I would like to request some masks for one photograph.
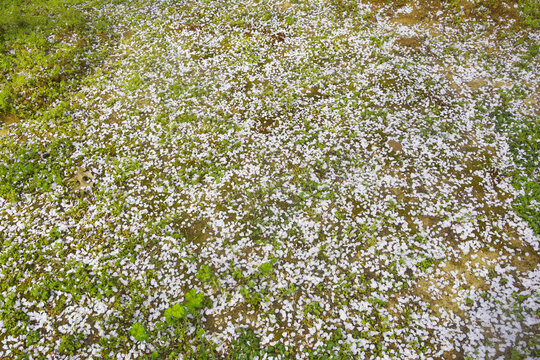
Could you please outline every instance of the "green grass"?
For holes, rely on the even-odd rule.
[[[528,116],[519,118],[509,110],[510,102],[515,99],[523,98],[524,96],[522,92],[519,88],[515,88],[510,91],[501,93],[502,97],[502,104],[494,109],[490,116],[494,117],[496,129],[501,132],[507,134],[511,151],[518,166],[518,170],[512,174],[513,178],[512,184],[515,188],[524,191],[523,195],[517,197],[514,202],[513,206],[516,213],[526,221],[527,221],[536,234],[540,234],[540,181],[537,171],[540,165],[538,158],[540,151],[540,118],[537,116]]]
[[[529,26],[537,30],[540,26],[540,3],[536,0],[518,0],[519,5],[522,12],[522,19],[525,25]]]
[[[91,62],[100,56],[91,49],[97,38],[106,36],[107,23],[102,19],[91,19],[76,5],[81,5],[84,0],[43,0],[31,1],[7,0],[0,3],[0,114],[16,113],[19,117],[28,116],[57,100],[66,96],[67,92],[75,87],[80,79],[91,67]]]
[[[6,163],[0,163],[0,197],[14,201],[18,200],[22,193],[46,192],[50,190],[54,183],[61,185],[66,175],[66,169],[71,163],[69,157],[73,147],[72,142],[67,139],[60,139],[52,142],[47,146],[32,144],[23,145],[15,144],[6,147],[10,153],[9,159],[6,156]]]
[[[74,355],[93,341],[103,347],[102,358],[112,358],[136,341],[138,345],[152,344],[156,350],[140,358],[165,359],[184,358],[207,359],[220,358],[214,344],[206,338],[203,310],[212,307],[211,297],[217,293],[227,295],[227,277],[231,276],[248,308],[263,312],[271,300],[277,298],[268,285],[280,273],[281,259],[269,256],[250,274],[232,262],[225,271],[211,262],[201,264],[196,253],[177,260],[194,266],[192,279],[196,285],[185,284],[175,298],[170,298],[160,310],[161,319],[149,319],[149,308],[158,302],[154,296],[150,307],[145,302],[150,296],[152,280],[159,280],[160,260],[156,258],[157,269],[149,268],[137,279],[117,273],[123,260],[137,265],[153,255],[157,235],[167,235],[186,246],[206,242],[204,218],[194,220],[191,214],[166,205],[159,199],[147,201],[161,202],[162,217],[158,220],[147,215],[140,220],[148,223],[148,233],[133,235],[126,230],[115,230],[116,237],[107,237],[96,227],[87,233],[83,230],[70,239],[67,232],[52,224],[43,234],[22,244],[0,237],[0,263],[5,266],[0,289],[9,296],[1,299],[0,317],[11,335],[24,335],[28,346],[39,342],[40,334],[33,330],[29,315],[18,309],[19,299],[50,304],[49,314],[57,314],[88,296],[99,300],[117,296],[110,305],[114,312],[107,321],[118,326],[119,332],[92,339],[75,330],[67,334],[55,332],[49,339],[59,345],[58,352],[64,356]],[[7,0],[0,5],[0,116],[15,114],[23,121],[32,121],[45,128],[50,122],[71,123],[69,111],[76,90],[85,80],[95,64],[107,54],[94,50],[93,44],[106,36],[107,21],[90,18],[77,8],[83,4],[98,4],[106,1],[58,0],[21,1]],[[142,158],[123,153],[119,143],[102,141],[84,155],[103,155],[111,169],[94,167],[112,177],[113,191],[100,184],[90,193],[80,194],[73,206],[68,206],[62,216],[91,225],[97,220],[88,214],[101,214],[108,224],[122,221],[121,216],[132,206],[125,202],[130,189],[143,173],[147,182],[173,187],[230,184],[239,179],[227,179],[228,172],[241,166],[220,163],[220,159],[247,145],[221,137],[240,128],[228,115],[216,120],[194,114],[170,116],[173,112],[162,111],[154,119],[158,128],[169,134],[159,139],[161,146],[180,139],[173,135],[179,130],[193,129],[211,143],[205,156],[192,160],[190,151],[206,145],[194,136],[182,138],[188,144],[171,159],[176,172],[155,175]],[[83,157],[72,159],[75,145],[83,135],[71,132],[69,124],[53,133],[51,138],[38,138],[37,143],[7,137],[0,151],[0,197],[16,202],[24,195],[44,194],[63,183],[76,169]],[[519,91],[503,94],[503,103],[489,110],[498,130],[507,136],[518,170],[512,173],[514,186],[525,191],[514,203],[514,210],[528,222],[536,233],[540,233],[539,214],[540,187],[537,176],[540,130],[539,119],[513,113],[511,102],[523,96]],[[390,350],[381,345],[393,324],[385,313],[393,300],[379,295],[371,285],[371,278],[362,273],[349,273],[337,284],[320,283],[313,292],[337,294],[344,304],[334,304],[332,310],[339,309],[353,298],[366,297],[375,312],[360,314],[366,330],[352,334],[373,344],[372,356],[382,356]],[[335,155],[318,158],[312,165],[300,164],[291,173],[291,181],[297,189],[289,209],[305,212],[306,217],[321,222],[322,215],[313,210],[317,204],[327,201],[341,201],[339,183],[334,186],[311,177],[310,169],[344,171],[350,156],[341,149]],[[266,347],[254,328],[240,327],[230,343],[226,359],[293,358],[299,349],[286,347],[282,342]],[[236,221],[248,223],[255,229],[251,235],[257,245],[267,243],[277,251],[284,243],[276,234],[261,233],[257,228],[289,223],[285,217],[274,217],[269,208],[255,208],[260,198],[268,198],[275,189],[261,187],[248,194],[254,210]],[[358,229],[335,226],[335,234],[321,235],[317,259],[327,265],[336,264],[332,246],[347,230],[347,236],[371,246],[377,245],[378,223],[367,223]],[[322,346],[302,350],[309,359],[350,359],[352,353],[345,343],[345,330],[336,327],[328,339],[322,339]],[[389,293],[408,289],[415,276],[398,272],[405,260],[388,258],[387,274],[373,280],[392,283]],[[306,120],[297,127],[296,146],[311,150],[324,150],[327,143],[318,130]],[[170,91],[173,98],[189,95],[195,102],[213,92],[195,80],[171,82]],[[439,134],[457,132],[448,124],[441,124],[440,110],[437,104],[433,112],[418,120],[425,123],[422,134],[426,140]],[[303,305],[304,324],[310,327],[317,321],[328,321],[333,315],[317,300]],[[359,11],[356,1],[331,0],[337,19],[348,19]],[[122,79],[123,89],[130,93],[143,92],[149,81],[140,72]],[[423,275],[435,272],[440,261],[426,253],[413,262]],[[408,307],[396,323],[409,328],[427,308]],[[286,280],[276,291],[283,300],[301,296],[303,289]],[[530,27],[537,27],[537,7],[531,1],[521,1]],[[364,39],[380,52],[393,39],[391,35],[373,36]],[[264,55],[254,53],[254,42],[239,52],[249,64],[261,62]],[[70,258],[82,249],[99,260],[96,268]],[[413,334],[410,340],[417,354],[429,353],[431,344]],[[360,96],[347,99],[341,92],[344,104],[336,105],[342,117],[350,107],[360,106]],[[316,85],[305,97],[311,102],[325,99],[324,86]],[[407,244],[411,251],[419,251],[430,238],[419,234]],[[388,121],[388,111],[370,107],[363,116]],[[387,209],[393,214],[406,211],[405,200],[389,200]],[[347,221],[349,214],[340,207],[326,218],[337,223]],[[523,59],[525,70],[537,56],[538,45],[530,44],[528,54]],[[351,141],[364,129],[360,126],[339,131]],[[261,99],[281,96],[280,91],[265,85]],[[381,88],[398,88],[399,82],[391,77],[380,81]],[[292,28],[303,19],[290,15],[281,20]],[[327,64],[326,49],[321,46],[319,64]],[[300,76],[315,76],[315,70],[299,68]],[[291,227],[286,234],[294,240],[300,231]],[[67,190],[60,200],[71,201],[76,197]],[[248,80],[249,88],[264,88],[258,82]],[[429,79],[424,85],[428,88],[436,87],[437,81]],[[387,219],[382,219],[383,229],[393,231]],[[128,116],[147,116],[139,108]],[[217,212],[231,205],[224,202],[216,205]],[[276,122],[261,123],[261,128],[280,125]],[[78,41],[61,45],[64,40],[73,39],[77,33]],[[478,301],[467,298],[465,303],[472,307]],[[246,22],[239,20],[236,26],[249,27]],[[392,60],[381,55],[379,64]],[[300,88],[310,88],[309,78]],[[83,62],[77,60],[83,55],[90,59]],[[358,157],[355,167],[359,167],[363,157]],[[395,160],[406,155],[394,155],[389,158]],[[491,267],[490,278],[498,276]],[[13,352],[22,359],[27,355]],[[265,11],[265,18],[275,16]],[[109,247],[119,251],[110,254]],[[43,270],[50,264],[53,270]],[[146,144],[131,145],[143,148]]]

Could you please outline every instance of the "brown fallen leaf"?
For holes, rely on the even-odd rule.
[[[80,167],[79,168],[77,172],[73,177],[68,180],[68,182],[77,182],[77,183],[72,190],[72,191],[76,191],[81,190],[85,188],[93,188],[93,181],[94,177],[91,173],[86,171],[84,168]]]

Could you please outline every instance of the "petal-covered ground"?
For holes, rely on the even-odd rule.
[[[77,5],[93,28],[107,21],[108,30],[85,47],[88,66],[65,100],[52,102],[42,111],[23,118],[27,104],[13,105],[0,130],[0,280],[0,358],[95,359],[183,358],[376,359],[519,359],[540,357],[540,280],[539,91],[538,28],[525,24],[522,1],[424,1],[366,2],[345,0],[313,1],[138,1]],[[77,43],[77,32],[66,35],[65,44]]]

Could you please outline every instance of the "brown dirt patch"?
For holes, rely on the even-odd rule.
[[[501,1],[485,0],[479,2],[480,6],[483,5],[488,8],[489,12],[489,17],[496,22],[499,23],[506,21],[508,19],[519,20],[520,17],[517,5],[517,1]],[[479,7],[477,5],[476,9]]]
[[[396,41],[397,44],[403,47],[414,49],[417,49],[422,45],[423,41],[416,37],[409,38],[405,37],[402,37]]]
[[[464,282],[464,287],[468,287],[473,286],[477,289],[482,289],[487,290],[489,286],[484,279],[474,274],[470,269],[478,266],[478,265],[486,267],[492,266],[493,262],[500,256],[498,252],[479,251],[477,253],[464,256],[459,262],[451,261],[447,261],[442,267],[437,265],[439,272],[432,272],[428,277],[420,279],[415,289],[415,293],[428,303],[432,305],[434,312],[439,313],[441,308],[463,318],[466,314],[458,305],[456,300],[457,294],[453,288],[453,286],[456,280]],[[446,283],[450,285],[442,285]]]
[[[0,137],[5,136],[9,133],[9,129],[6,127],[12,124],[16,123],[19,121],[17,117],[13,114],[8,114],[4,115],[0,115],[0,120],[6,128],[0,129]]]
[[[431,216],[422,215],[420,218],[423,224],[424,228],[425,229],[426,229],[438,223],[441,219],[440,217],[435,216]]]
[[[395,23],[410,26],[425,22],[430,11],[430,6],[420,6],[418,7],[413,7],[413,10],[407,13],[402,13],[396,14],[396,16],[392,19]]]
[[[387,142],[388,146],[393,150],[391,151],[398,153],[403,152],[403,148],[401,144],[398,142],[394,140],[390,140]]]
[[[506,263],[516,267],[517,272],[529,272],[536,268],[540,263],[540,256],[532,252],[523,253],[518,257],[506,253],[502,255],[497,251],[491,251],[481,250],[473,254],[471,253],[463,257],[458,261],[447,261],[444,265],[438,267],[438,272],[433,272],[426,278],[419,279],[414,291],[422,300],[432,305],[435,312],[438,313],[441,308],[452,312],[458,316],[463,317],[466,315],[455,300],[457,295],[452,286],[456,281],[464,282],[461,287],[466,288],[473,287],[478,290],[484,291],[488,290],[490,286],[486,278],[477,275],[470,269],[493,268],[495,264],[501,264]],[[514,276],[519,278],[519,273]],[[451,285],[443,285],[446,283]]]
[[[430,26],[435,20],[434,15],[442,11],[442,16],[452,20],[450,22],[458,22],[465,19],[470,19],[479,21],[490,20],[494,22],[498,25],[506,22],[509,20],[520,22],[519,7],[516,7],[516,0],[459,0],[455,1],[447,0],[401,0],[394,3],[388,15],[392,17],[392,21],[398,24],[409,26],[422,24]],[[402,12],[399,10],[405,6],[412,6],[411,12]],[[375,1],[371,1],[375,5],[380,5]]]
[[[524,103],[529,106],[533,108],[536,114],[540,114],[540,100],[539,102],[540,97],[539,94],[535,93],[533,94],[525,99],[524,98]]]
[[[18,118],[13,114],[9,114],[5,115],[0,115],[0,119],[4,124],[5,125],[10,125],[14,123],[18,122]]]

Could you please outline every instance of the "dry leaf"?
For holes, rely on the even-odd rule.
[[[81,190],[85,188],[93,188],[93,181],[94,177],[91,173],[86,171],[84,168],[80,167],[79,168],[77,172],[73,177],[68,180],[68,182],[78,182],[75,186],[72,190],[72,191],[76,191]]]

